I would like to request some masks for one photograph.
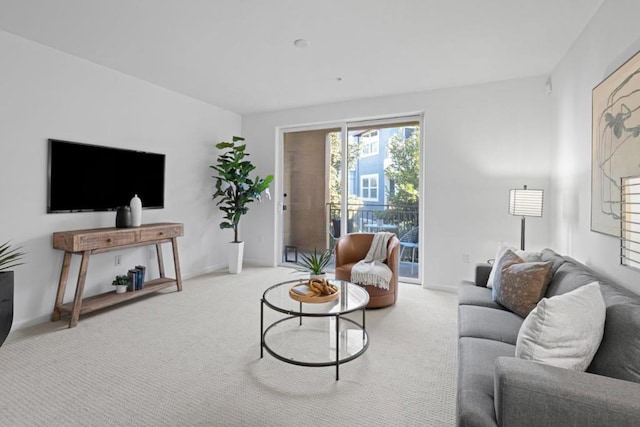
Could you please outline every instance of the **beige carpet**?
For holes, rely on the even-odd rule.
[[[0,351],[0,426],[365,426],[447,426],[455,424],[456,296],[450,293],[426,290],[416,285],[401,284],[398,303],[393,307],[367,311],[367,326],[370,336],[370,347],[362,356],[340,366],[340,380],[336,382],[334,367],[302,367],[284,363],[267,354],[260,360],[260,297],[270,284],[301,277],[288,268],[246,268],[241,275],[216,273],[185,281],[182,294],[170,290],[82,317],[77,328],[67,329],[67,321],[51,322],[11,333]]]

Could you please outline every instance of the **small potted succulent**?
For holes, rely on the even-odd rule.
[[[314,247],[314,251],[308,255],[301,253],[301,260],[296,263],[296,270],[309,273],[311,279],[316,278],[322,279],[326,274],[325,269],[331,261],[332,253],[329,249],[319,252]]]
[[[112,285],[116,287],[116,293],[118,294],[125,293],[130,285],[131,284],[131,280],[129,276],[125,275],[119,275],[117,276],[116,276],[112,283]]]

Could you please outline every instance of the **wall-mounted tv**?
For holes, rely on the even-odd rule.
[[[165,154],[160,154],[53,139],[48,139],[48,174],[47,213],[72,212],[105,211],[115,210],[119,206],[128,205],[135,193],[142,201],[143,209],[164,208]]]

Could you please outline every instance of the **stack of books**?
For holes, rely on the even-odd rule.
[[[139,265],[128,271],[128,275],[131,280],[131,283],[128,289],[130,291],[136,291],[144,288],[146,267]]]

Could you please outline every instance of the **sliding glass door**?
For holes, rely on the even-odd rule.
[[[400,274],[403,280],[418,280],[420,276],[420,163],[421,155],[420,118],[416,116],[356,123],[345,123],[341,126],[324,129],[287,132],[283,133],[283,181],[285,196],[283,205],[283,262],[293,261],[296,253],[328,248],[332,249],[337,238],[344,233],[386,231],[396,234],[401,242]]]

